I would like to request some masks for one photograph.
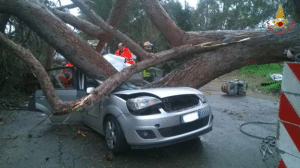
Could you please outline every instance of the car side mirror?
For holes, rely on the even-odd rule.
[[[93,87],[88,87],[87,90],[87,94],[89,94],[93,92],[95,88]]]

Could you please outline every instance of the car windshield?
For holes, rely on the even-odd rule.
[[[113,92],[121,91],[128,90],[137,90],[141,88],[139,87],[138,87],[128,82],[124,82],[124,83],[118,86]]]

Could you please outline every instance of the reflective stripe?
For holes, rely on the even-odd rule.
[[[69,88],[71,86],[72,82],[72,74],[70,75],[68,79],[64,76],[63,77],[60,73],[59,75],[59,78],[61,83],[62,83],[65,88]]]

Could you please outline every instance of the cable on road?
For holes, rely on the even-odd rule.
[[[257,122],[247,122],[241,125],[240,127],[240,131],[246,135],[255,138],[260,139],[263,141],[260,144],[259,149],[260,147],[260,151],[262,154],[263,161],[267,160],[266,159],[266,156],[268,153],[274,157],[273,154],[273,153],[270,147],[275,147],[276,143],[276,138],[273,136],[262,137],[251,134],[246,132],[242,130],[242,128],[244,125],[253,124],[268,124],[272,125],[277,123],[260,122],[259,121]]]
[[[258,122],[250,122],[242,123],[244,124],[240,125],[240,128],[239,128],[242,133],[244,133],[244,134],[254,138],[260,139],[264,140],[262,139],[265,139],[265,137],[261,137],[259,136],[253,135],[242,130],[242,128],[244,125],[253,124],[271,124],[269,125],[273,124],[277,124],[275,123],[262,122],[256,121]]]

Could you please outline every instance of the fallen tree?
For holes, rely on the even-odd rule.
[[[299,3],[294,0],[297,18],[290,32],[280,35],[275,34],[267,29],[256,31],[215,31],[193,32],[185,32],[178,27],[161,6],[157,0],[141,0],[143,7],[151,21],[167,40],[172,48],[168,50],[153,54],[145,51],[136,43],[116,28],[120,21],[119,16],[126,10],[118,10],[126,7],[127,1],[116,0],[110,16],[107,22],[97,15],[85,4],[80,0],[71,0],[93,21],[91,23],[66,13],[53,9],[49,9],[36,2],[17,0],[0,0],[0,10],[5,16],[12,15],[17,17],[25,23],[51,46],[77,67],[84,71],[88,76],[106,81],[101,86],[97,87],[93,93],[88,96],[73,102],[65,102],[59,99],[55,93],[49,77],[42,66],[27,49],[14,43],[1,34],[0,39],[1,44],[15,52],[20,57],[31,66],[33,70],[37,75],[42,88],[55,114],[61,114],[68,113],[73,110],[85,110],[91,107],[100,100],[103,96],[107,95],[123,82],[128,79],[131,75],[149,67],[174,59],[182,61],[181,65],[159,81],[150,84],[146,87],[165,87],[186,86],[198,88],[204,85],[217,77],[234,70],[250,64],[259,64],[285,61],[288,58],[282,53],[286,49],[298,45],[300,41],[299,32]],[[113,38],[123,43],[138,56],[141,62],[131,66],[118,73],[99,53],[106,42]],[[96,50],[92,48],[69,28],[66,23],[70,24],[89,35],[100,40]],[[120,3],[126,6],[120,7]]]

